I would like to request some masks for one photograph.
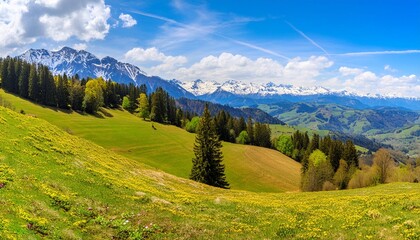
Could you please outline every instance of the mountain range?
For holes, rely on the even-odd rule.
[[[95,55],[83,50],[78,51],[69,47],[65,47],[58,51],[50,51],[43,49],[30,49],[18,57],[31,63],[42,64],[49,67],[49,68],[55,75],[59,75],[65,74],[69,76],[79,75],[80,78],[95,77],[102,77],[107,80],[111,79],[116,82],[128,84],[133,84],[138,85],[145,84],[149,90],[154,91],[158,86],[162,87],[170,93],[174,98],[185,97],[193,97],[195,96],[178,85],[156,76],[149,76],[138,67],[128,63],[122,63],[111,57],[105,57],[101,59],[97,58]]]
[[[289,85],[271,83],[248,83],[232,80],[224,82],[198,80],[187,82],[176,80],[166,80],[156,76],[149,76],[138,67],[128,63],[122,63],[111,57],[100,58],[84,50],[77,51],[67,46],[58,51],[50,51],[43,49],[30,49],[18,57],[29,62],[47,65],[54,74],[78,75],[82,78],[93,77],[101,77],[121,83],[138,85],[145,84],[149,91],[153,91],[158,87],[162,87],[171,95],[177,99],[177,104],[187,111],[199,113],[205,104],[203,101],[212,102],[212,109],[216,111],[222,109],[237,117],[245,117],[251,116],[261,122],[293,125],[306,127],[316,130],[329,130],[347,137],[360,140],[359,144],[370,149],[375,149],[381,146],[371,141],[389,145],[412,156],[420,155],[419,147],[420,143],[419,131],[420,121],[420,99],[388,97],[377,95],[360,95],[353,93],[332,91],[323,87],[306,88]]]
[[[379,95],[361,95],[344,91],[334,91],[321,87],[306,88],[289,85],[271,83],[246,83],[234,80],[227,81],[222,83],[215,81],[204,81],[199,79],[191,82],[187,82],[176,80],[166,80],[156,76],[150,76],[138,67],[128,63],[122,63],[111,57],[107,57],[100,59],[91,53],[83,50],[79,51],[68,47],[65,47],[58,51],[50,51],[43,49],[31,49],[17,57],[32,63],[39,63],[48,66],[54,74],[62,74],[73,75],[78,74],[80,78],[93,77],[102,77],[105,79],[111,79],[116,82],[129,84],[132,83],[137,85],[145,84],[151,92],[158,87],[162,87],[171,94],[175,98],[185,97],[186,98],[203,100],[221,104],[227,104],[234,107],[243,107],[261,104],[273,104],[281,102],[313,102],[326,104],[331,103],[338,103],[358,109],[363,109],[381,106],[398,107],[402,107],[414,110],[420,110],[420,99],[416,98],[407,98],[387,97]]]

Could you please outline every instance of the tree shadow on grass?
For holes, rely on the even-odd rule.
[[[100,108],[99,111],[100,112],[106,117],[109,117],[110,118],[114,116],[110,113],[104,108]]]

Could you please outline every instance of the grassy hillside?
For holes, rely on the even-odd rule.
[[[404,152],[408,154],[413,157],[420,157],[420,123],[410,126],[401,128],[391,131],[384,133],[380,133],[373,131],[367,133],[368,136],[380,142],[394,146],[395,148]]]
[[[158,171],[98,146],[88,141],[69,134],[41,119],[22,115],[0,107],[0,231],[0,239],[138,239],[142,238],[159,239],[166,238],[189,239],[307,239],[323,238],[328,239],[420,239],[420,185],[404,183],[391,184],[356,190],[312,193],[255,193],[242,191],[216,189]]]
[[[419,135],[420,121],[420,117],[417,112],[396,108],[386,107],[374,109],[368,109],[360,110],[334,104],[299,103],[293,104],[283,104],[285,105],[277,104],[268,105],[262,104],[257,107],[266,111],[271,115],[275,116],[288,124],[299,126],[295,128],[308,128],[316,130],[341,132],[352,135],[362,135],[381,144],[392,145],[396,150],[400,150],[413,157],[420,156],[420,139]],[[366,143],[366,140],[359,139],[359,144]],[[366,147],[371,146],[370,142]]]
[[[157,130],[152,129],[150,122],[143,121],[125,111],[104,109],[97,116],[79,114],[74,112],[65,112],[51,108],[43,107],[6,93],[0,89],[0,97],[12,104],[16,111],[24,110],[27,115],[34,115],[56,125],[70,133],[92,141],[119,154],[180,177],[188,178],[191,169],[193,153],[192,151],[195,135],[173,126],[154,124]],[[291,159],[277,151],[253,146],[249,146],[227,143],[223,143],[224,162],[226,166],[226,175],[232,189],[255,191],[279,192],[284,191],[295,191],[299,190],[300,174],[300,165]]]

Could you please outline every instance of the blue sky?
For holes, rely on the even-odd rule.
[[[169,1],[157,0],[142,1],[90,0],[73,1],[69,0],[13,0],[0,3],[0,30],[7,33],[0,37],[0,54],[16,55],[30,48],[44,48],[55,51],[64,45],[88,50],[99,57],[110,55],[122,61],[133,63],[152,75],[158,75],[168,79],[176,78],[182,81],[190,81],[195,79],[212,80],[220,82],[232,79],[247,82],[274,82],[306,87],[321,86],[337,90],[359,91],[363,93],[420,97],[420,0],[399,1],[393,0],[312,1],[272,0],[248,1],[196,0],[192,1],[176,0]]]

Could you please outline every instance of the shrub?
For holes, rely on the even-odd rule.
[[[186,131],[190,132],[191,133],[196,133],[197,128],[200,120],[200,118],[196,116],[191,119],[191,121],[187,122],[186,127],[185,126]]]
[[[324,182],[322,189],[324,191],[329,191],[336,190],[337,188],[334,184],[329,181],[325,181],[327,182]]]

